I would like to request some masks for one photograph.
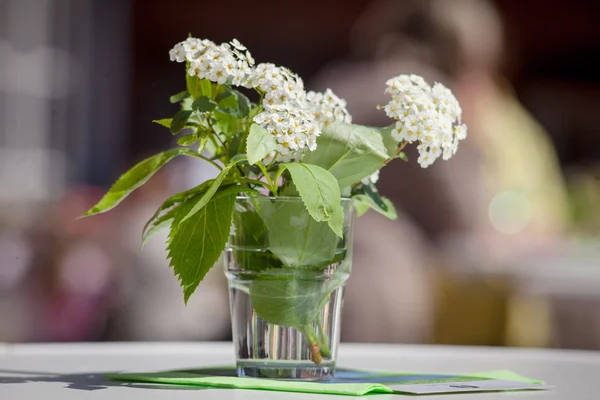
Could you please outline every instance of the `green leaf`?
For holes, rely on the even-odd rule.
[[[190,198],[201,193],[205,193],[215,180],[211,179],[206,181],[200,185],[185,191],[176,194],[165,200],[150,219],[146,223],[142,231],[142,246],[168,222],[170,226],[173,218],[172,212],[174,207],[179,205]]]
[[[186,216],[181,219],[181,222],[184,222],[191,218],[203,208],[210,201],[213,196],[217,191],[233,167],[237,164],[243,161],[245,161],[248,159],[243,155],[239,157],[234,157],[228,165],[223,168],[218,175],[214,180],[204,195],[198,198],[196,203],[191,208],[189,212]]]
[[[203,151],[213,157],[220,153],[222,149],[221,150],[220,144],[216,142],[215,135],[209,135],[211,136],[202,137],[198,151],[199,153]]]
[[[269,242],[268,239],[269,230],[264,220],[270,220],[268,216],[271,204],[269,200],[262,198],[263,201],[252,199],[246,201],[254,203],[254,207],[250,208],[244,207],[240,202],[235,204],[233,218],[233,224],[235,233],[230,237],[232,252],[237,264],[240,268],[248,271],[259,272],[271,268],[281,268],[283,265],[280,259],[275,256],[271,251],[264,251],[267,247]]]
[[[344,235],[342,231],[344,215],[341,203],[340,187],[337,180],[330,172],[319,166],[303,163],[286,163],[285,165],[290,173],[294,184],[300,195],[309,213],[317,222],[326,221],[331,228],[340,238]]]
[[[272,206],[268,200],[257,202],[254,210],[245,208],[239,204],[235,207],[242,207],[242,210],[236,208],[234,215],[233,222],[236,234],[232,238],[233,244],[245,248],[263,248],[268,242],[267,238],[268,228],[265,222],[264,215],[271,215],[265,208]]]
[[[216,109],[212,114],[214,121],[213,125],[215,132],[224,134],[229,136],[235,133],[239,130],[240,122],[241,122],[238,118],[219,109]]]
[[[248,117],[249,112],[252,105],[248,98],[243,94],[238,91],[234,90],[230,93],[234,95],[232,96],[223,97],[218,103],[219,111],[226,113],[233,116],[237,118],[244,118]]]
[[[317,222],[307,211],[303,203],[299,201],[290,200],[273,203],[273,208],[259,211],[268,227],[269,249],[275,255],[288,267],[319,268],[332,262],[340,239],[332,230],[326,222]]]
[[[234,135],[233,136],[229,144],[228,143],[227,155],[230,159],[236,155],[240,153],[240,145],[242,141],[242,133],[238,133]]]
[[[382,137],[383,142],[385,147],[388,154],[388,158],[392,158],[396,152],[399,144],[397,140],[392,137],[391,132],[395,127],[395,123],[385,128],[380,128],[379,131]]]
[[[371,183],[367,183],[362,185],[364,191],[367,196],[379,207],[385,211],[388,211],[386,203],[384,202],[382,198],[379,194],[375,185]]]
[[[165,164],[175,157],[180,155],[197,156],[196,153],[186,148],[175,148],[155,155],[144,160],[136,165],[120,177],[100,201],[93,207],[83,215],[84,217],[109,211],[120,203],[133,191],[145,183]]]
[[[408,157],[405,152],[401,152],[397,155],[397,159],[398,158],[406,162],[410,161],[409,160]]]
[[[198,153],[202,153],[205,149],[207,144],[210,143],[209,139],[206,135],[205,137],[201,137],[200,140],[198,148]],[[214,155],[214,152],[211,152],[207,150],[211,155]]]
[[[185,135],[180,137],[177,141],[178,144],[182,146],[188,146],[192,145],[198,141],[198,137],[194,134],[189,134],[191,135]]]
[[[230,162],[233,163],[238,163],[243,161],[247,161],[247,156],[244,154],[239,154],[231,158]]]
[[[178,93],[174,95],[170,96],[170,102],[174,104],[179,102],[188,97],[189,97],[189,92],[188,94],[187,90]]]
[[[313,324],[317,317],[322,299],[325,293],[323,281],[315,279],[285,276],[280,277],[274,276],[273,279],[254,280],[251,285],[250,292],[253,307],[259,317],[273,324],[289,327],[297,327]]]
[[[343,232],[344,218],[345,218],[344,214],[343,209],[340,204],[339,210],[337,210],[333,213],[332,213],[330,218],[327,222],[329,226],[335,234],[341,238],[343,238]],[[341,203],[341,198],[340,201]]]
[[[298,197],[300,196],[294,184],[289,179],[288,181],[284,181],[284,182],[283,186],[279,189],[280,196],[294,197]]]
[[[182,110],[177,112],[173,118],[170,128],[171,133],[176,134],[183,130],[189,119],[193,111],[187,110]]]
[[[191,76],[186,73],[186,83],[187,89],[191,96],[195,99],[201,96],[206,96],[212,99],[213,93],[213,83],[206,79],[200,79],[195,76]],[[185,69],[188,70],[189,66]]]
[[[215,264],[224,248],[229,235],[232,215],[236,194],[236,188],[231,188],[217,194],[209,200],[204,208],[190,218],[184,220],[201,195],[195,196],[176,209],[167,247],[170,263],[179,279],[184,290],[184,299],[186,303],[206,274]]]
[[[169,128],[170,128],[173,120],[172,118],[164,118],[166,119],[154,120],[151,122],[156,123],[164,127]]]
[[[252,124],[250,128],[249,134],[247,139],[246,152],[249,164],[253,165],[260,161],[277,148],[277,144],[273,135],[268,132],[265,128],[257,124]]]
[[[363,195],[357,195],[352,198],[353,202],[353,206],[356,212],[357,217],[359,217],[363,215],[371,208],[369,202],[365,199],[368,199],[368,197]]]
[[[384,162],[389,158],[388,153],[379,129],[358,125],[348,124],[340,121],[336,121],[325,128],[317,140],[317,150],[307,153],[303,160],[305,163],[317,165],[331,172],[338,181],[340,188],[351,185],[370,175],[384,166]]]
[[[220,105],[221,101],[229,97],[233,96],[233,93],[229,90],[228,90],[226,86],[219,86],[224,90],[220,90],[215,99],[215,100],[219,105],[220,107],[224,107]]]
[[[173,215],[175,210],[171,210],[163,215],[153,220],[145,229],[144,233],[142,237],[142,248],[148,241],[151,238],[157,233],[164,229],[171,227],[174,219]]]
[[[350,275],[352,262],[352,258],[347,256],[345,253],[340,253],[339,256],[341,262],[334,272],[332,278],[328,279],[325,285],[325,295],[321,301],[321,304],[320,309],[328,299],[332,292],[343,286],[347,281]]]
[[[252,119],[253,118],[264,109],[263,108],[261,105],[256,106],[251,103],[250,106],[251,106],[248,115],[248,119]]]
[[[192,110],[192,106],[194,99],[191,97],[185,97],[180,104],[181,110]]]
[[[194,101],[191,107],[199,112],[211,112],[217,107],[217,103],[211,99],[205,96],[201,96],[194,100]]]
[[[352,196],[353,205],[356,210],[358,217],[362,216],[368,209],[372,209],[392,220],[397,219],[397,213],[395,208],[392,202],[387,198],[380,196],[381,200],[385,206],[385,208],[383,208],[370,197],[366,195],[359,195]]]
[[[210,137],[213,131],[208,128],[203,127],[199,127],[196,132],[196,136],[199,137],[200,141],[198,148],[198,153],[202,153],[205,149],[205,148],[208,143],[212,143],[212,141],[210,141]],[[206,149],[211,155],[215,155],[214,151],[210,151],[210,149]]]
[[[243,94],[240,92],[236,91],[235,93],[237,100],[239,112],[241,117],[246,117],[250,114],[249,113],[251,107],[251,103],[247,97]]]
[[[231,94],[233,93],[229,93],[229,96],[226,97],[217,102],[220,109],[237,109],[238,107],[238,103],[236,98],[237,97]]]

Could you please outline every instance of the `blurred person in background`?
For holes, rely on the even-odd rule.
[[[519,103],[501,73],[504,44],[502,22],[494,6],[486,0],[439,0],[399,1],[382,0],[374,2],[355,25],[352,58],[328,65],[312,83],[313,89],[331,88],[338,96],[345,98],[357,124],[386,124],[386,115],[375,108],[386,103],[383,83],[387,77],[409,72],[422,75],[429,81],[440,81],[450,87],[460,100],[470,137],[461,144],[459,154],[450,161],[439,161],[424,171],[415,163],[416,155],[408,151],[413,162],[405,164],[398,161],[382,171],[381,192],[392,199],[402,212],[399,221],[390,222],[373,215],[358,220],[356,231],[356,263],[347,294],[344,332],[361,332],[360,323],[368,317],[372,331],[395,331],[386,341],[403,341],[401,330],[409,330],[415,314],[420,315],[421,327],[431,322],[430,307],[412,308],[414,304],[430,304],[433,294],[427,293],[428,283],[435,283],[437,303],[435,342],[505,345],[508,325],[523,327],[523,318],[530,320],[512,344],[547,345],[547,312],[544,303],[508,305],[505,283],[487,279],[459,279],[447,271],[450,266],[476,270],[505,265],[520,257],[550,248],[560,242],[567,228],[565,188],[554,150],[545,132]],[[381,290],[375,304],[368,301],[360,294],[369,287],[382,287],[381,279],[390,282],[389,294]],[[436,270],[433,281],[428,281],[425,265],[435,263],[447,268]],[[509,308],[517,311],[519,322],[510,321]],[[369,241],[389,245],[360,246]],[[419,289],[405,292],[404,287],[412,288],[416,282]]]

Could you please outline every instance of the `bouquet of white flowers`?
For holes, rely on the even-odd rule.
[[[173,117],[154,121],[178,136],[179,146],[146,159],[124,174],[86,216],[108,211],[151,178],[158,169],[177,156],[193,157],[219,168],[218,176],[167,199],[145,225],[142,236],[143,243],[160,229],[169,228],[168,255],[183,288],[186,302],[226,247],[239,250],[231,238],[237,235],[237,244],[243,236],[244,245],[266,243],[263,250],[237,257],[238,269],[254,273],[255,285],[246,289],[258,317],[272,324],[298,328],[312,347],[312,360],[317,363],[331,353],[323,337],[317,316],[329,295],[343,285],[344,280],[328,280],[327,285],[313,288],[297,282],[298,271],[323,270],[324,266],[350,259],[347,242],[350,210],[342,204],[350,203],[359,215],[371,208],[391,218],[396,217],[393,203],[379,195],[375,185],[380,169],[396,158],[407,160],[402,150],[408,144],[417,142],[420,166],[427,167],[440,157],[447,159],[456,153],[460,141],[466,137],[466,128],[461,119],[461,108],[450,90],[438,82],[431,86],[417,75],[401,75],[386,81],[390,102],[382,108],[395,121],[391,126],[379,128],[352,124],[345,102],[328,89],[324,94],[305,90],[302,79],[287,68],[268,63],[256,64],[249,51],[237,39],[218,45],[209,40],[190,37],[170,50],[170,59],[186,65],[186,90],[170,97],[171,103],[180,103],[180,109]],[[263,199],[294,199],[299,201],[277,207]],[[293,279],[279,279],[283,272],[296,271]],[[311,218],[297,224],[303,212]],[[272,281],[260,279],[266,275],[280,277]],[[305,293],[318,293],[309,300]]]

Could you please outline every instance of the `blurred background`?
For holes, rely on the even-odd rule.
[[[239,38],[259,61],[285,65],[303,77],[308,89],[331,89],[346,100],[356,123],[386,125],[391,122],[375,106],[385,103],[385,80],[400,73],[415,73],[450,86],[461,102],[470,135],[453,159],[422,170],[410,151],[411,163],[396,160],[381,172],[380,191],[395,202],[401,217],[391,222],[371,212],[357,220],[354,269],[346,292],[342,340],[600,349],[600,24],[600,3],[593,0],[493,0],[364,0],[246,1],[208,2],[200,0],[0,0],[0,341],[230,340],[227,287],[221,270],[215,267],[187,306],[165,258],[164,239],[156,238],[140,252],[140,229],[165,197],[192,186],[212,172],[187,161],[173,162],[114,211],[82,221],[74,218],[95,203],[121,172],[143,158],[173,144],[171,134],[150,120],[171,116],[176,110],[167,97],[184,89],[183,66],[169,62],[168,50],[189,34],[219,42]]]

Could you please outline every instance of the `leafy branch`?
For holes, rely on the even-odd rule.
[[[171,266],[183,289],[186,303],[222,252],[230,236],[230,228],[237,196],[243,192],[262,205],[256,212],[244,214],[242,228],[251,230],[244,238],[255,241],[258,246],[268,242],[268,252],[240,255],[251,270],[263,274],[280,274],[278,279],[257,279],[252,282],[249,294],[257,314],[270,323],[298,328],[311,345],[313,362],[318,363],[330,356],[329,340],[317,316],[335,288],[318,280],[305,279],[290,273],[294,271],[322,271],[325,266],[337,263],[347,253],[338,253],[339,248],[347,248],[347,233],[343,229],[350,208],[342,205],[342,194],[352,196],[354,207],[360,215],[368,209],[373,209],[391,218],[395,218],[395,211],[390,201],[380,196],[375,187],[360,182],[395,158],[402,158],[405,142],[399,146],[390,135],[390,130],[363,126],[337,121],[324,128],[313,151],[306,151],[301,162],[279,162],[279,144],[272,132],[255,122],[254,118],[265,110],[262,104],[266,93],[257,89],[260,97],[256,105],[228,83],[220,84],[186,74],[186,90],[169,97],[171,102],[181,107],[172,117],[153,121],[177,136],[178,147],[157,154],[138,163],[117,180],[102,199],[83,216],[88,216],[105,212],[115,207],[171,160],[182,155],[205,161],[220,171],[216,177],[168,198],[155,212],[142,229],[142,245],[163,228],[169,230],[167,251]],[[266,188],[272,196],[297,196],[300,201],[273,202],[261,194]],[[189,148],[199,142],[197,150]]]

